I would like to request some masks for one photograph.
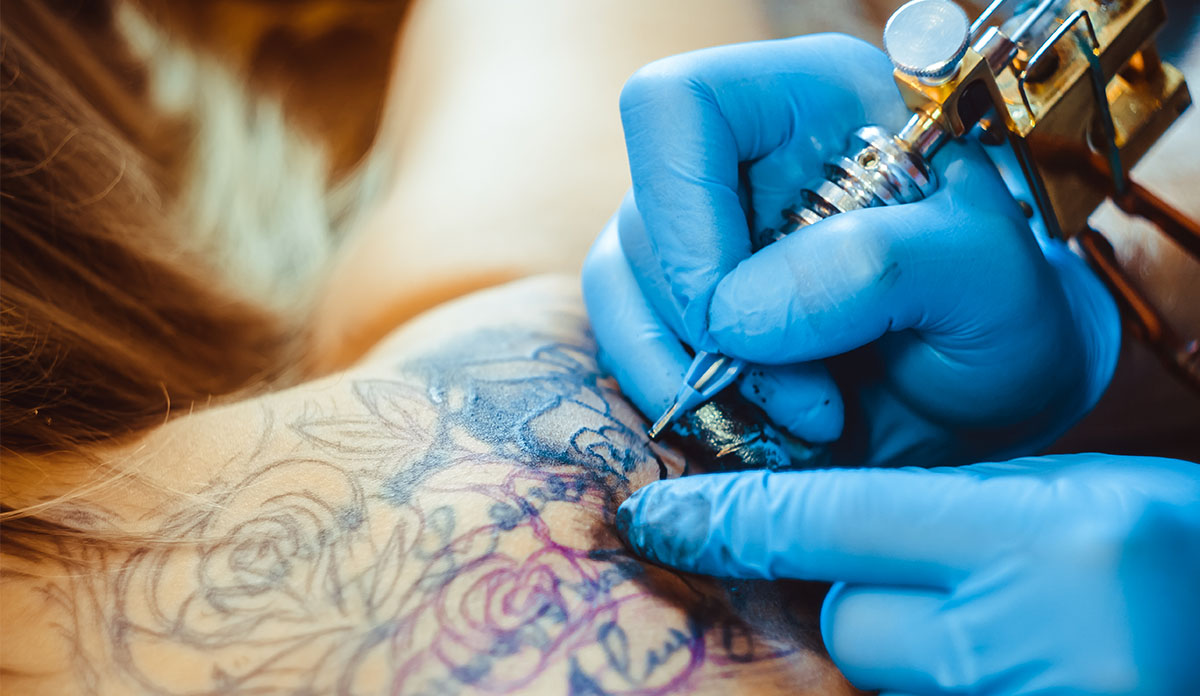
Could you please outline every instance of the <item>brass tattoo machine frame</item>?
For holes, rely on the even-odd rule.
[[[1195,259],[1200,259],[1200,226],[1130,179],[1129,170],[1190,104],[1190,94],[1180,71],[1159,58],[1153,39],[1166,20],[1162,0],[1043,0],[1036,4],[996,0],[968,27],[963,11],[949,0],[914,0],[901,7],[888,22],[883,40],[896,68],[893,75],[913,116],[901,132],[890,139],[876,127],[861,129],[855,137],[874,141],[828,165],[826,179],[801,193],[801,206],[784,212],[785,225],[758,233],[755,244],[763,246],[819,219],[851,209],[919,200],[937,185],[927,161],[948,138],[963,136],[977,127],[984,143],[1008,144],[1046,234],[1059,239],[1073,240],[1114,296],[1132,333],[1145,341],[1175,374],[1200,390],[1200,340],[1179,336],[1121,268],[1108,241],[1087,223],[1091,213],[1108,198],[1126,212],[1147,219]],[[1002,21],[1001,10],[1017,4],[1017,11]]]
[[[1012,175],[1019,177],[1032,200],[1027,210],[1049,237],[1074,241],[1115,298],[1130,332],[1146,341],[1172,371],[1200,390],[1200,341],[1178,335],[1119,266],[1109,242],[1087,223],[1092,212],[1109,197],[1124,211],[1148,219],[1193,257],[1200,260],[1200,227],[1129,178],[1129,170],[1191,103],[1181,72],[1160,59],[1153,39],[1167,19],[1161,0],[995,0],[972,22],[952,0],[912,0],[894,12],[884,31],[884,45],[895,67],[894,78],[913,115],[897,135],[876,126],[861,127],[851,138],[851,151],[827,163],[823,178],[802,191],[795,206],[783,212],[783,223],[776,228],[755,230],[753,242],[757,249],[826,217],[851,210],[917,201],[937,189],[937,176],[927,162],[947,140],[974,133],[994,150],[1007,143]],[[678,443],[719,468],[805,468],[828,463],[827,449],[799,441],[773,430],[760,411],[751,424],[736,406],[743,400],[729,391],[693,410],[675,405],[655,424],[654,435],[668,423]],[[738,428],[710,427],[709,422],[740,423]],[[711,353],[708,360],[730,360]],[[749,427],[754,437],[738,434]]]

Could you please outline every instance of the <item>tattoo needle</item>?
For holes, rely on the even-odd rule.
[[[698,351],[684,378],[683,384],[675,396],[670,406],[650,428],[648,434],[651,439],[656,439],[664,428],[678,416],[698,406],[711,398],[728,385],[740,374],[746,364],[743,360],[732,358],[716,353]]]
[[[745,366],[744,361],[714,353],[699,351],[696,355],[684,378],[684,382],[670,405],[648,431],[650,438],[655,440],[665,427],[679,416],[698,406],[714,396],[737,377]],[[1016,43],[1026,38],[1045,14],[1064,0],[1039,0],[1038,4],[1024,19],[1009,41],[1003,44],[1007,52],[1000,63],[1006,63],[1017,50]],[[984,23],[982,19],[990,16],[1008,0],[995,0],[979,21],[967,31],[966,41],[982,30]]]

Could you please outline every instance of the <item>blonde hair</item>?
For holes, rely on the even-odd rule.
[[[146,77],[114,30],[112,8],[104,3],[82,4],[68,17],[31,2],[6,2],[2,32],[4,98],[0,110],[0,192],[4,203],[0,218],[3,265],[0,269],[0,355],[3,383],[0,398],[5,453],[74,450],[93,442],[129,434],[161,421],[173,406],[193,404],[277,377],[287,369],[285,356],[296,347],[296,331],[284,321],[212,283],[206,260],[179,242],[167,202],[178,192],[187,123],[157,115],[147,102]]]
[[[215,398],[290,381],[304,374],[304,322],[335,246],[389,179],[389,158],[369,156],[350,168],[309,135],[287,123],[278,95],[253,94],[235,62],[204,53],[197,36],[182,36],[209,16],[228,23],[230,11],[272,21],[255,0],[178,4],[155,0],[78,2],[9,0],[0,23],[3,68],[2,133],[0,325],[2,448],[7,454],[78,451],[91,443],[131,435]],[[309,0],[281,13],[312,28],[312,17],[370,27],[377,35],[380,75],[370,86],[380,97],[404,2],[379,11],[376,3]],[[374,134],[377,124],[368,113],[357,130]],[[334,182],[331,172],[340,167],[349,173]]]

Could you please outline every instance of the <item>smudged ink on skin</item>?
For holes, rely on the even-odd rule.
[[[712,472],[764,469],[777,471],[819,468],[829,465],[829,448],[787,435],[773,426],[765,413],[735,390],[727,389],[697,408],[679,417],[664,435],[664,439],[706,470]]]
[[[667,489],[658,496],[658,502],[669,501],[669,505],[655,505],[652,496],[634,494],[617,512],[616,525],[619,534],[638,554],[668,565],[690,564],[695,563],[707,544],[713,515],[712,502],[708,497],[697,491],[681,493],[677,490]]]

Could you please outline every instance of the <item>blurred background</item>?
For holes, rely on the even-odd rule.
[[[845,32],[878,45],[883,25],[900,0],[505,0],[214,0],[198,3],[140,0],[150,14],[201,51],[214,55],[261,94],[280,101],[287,122],[324,148],[331,178],[349,178],[373,167],[376,195],[338,250],[318,307],[314,338],[322,371],[346,366],[395,325],[444,300],[512,278],[548,271],[576,272],[588,248],[629,185],[617,105],[621,85],[636,68],[659,57],[713,45],[826,31]],[[1200,456],[1200,399],[1169,381],[1146,351],[1133,347],[1124,358],[1142,375],[1135,390],[1112,390],[1091,418],[1058,447]],[[1094,222],[1112,237],[1120,255],[1182,330],[1200,335],[1200,271],[1167,243],[1111,210],[1102,210]],[[1192,107],[1135,170],[1136,178],[1192,217],[1200,219],[1200,164],[1200,112]],[[1200,83],[1200,8],[1194,0],[1168,0],[1169,22],[1159,38],[1164,55],[1184,71],[1195,93]],[[977,14],[984,3],[963,2],[969,14]]]

